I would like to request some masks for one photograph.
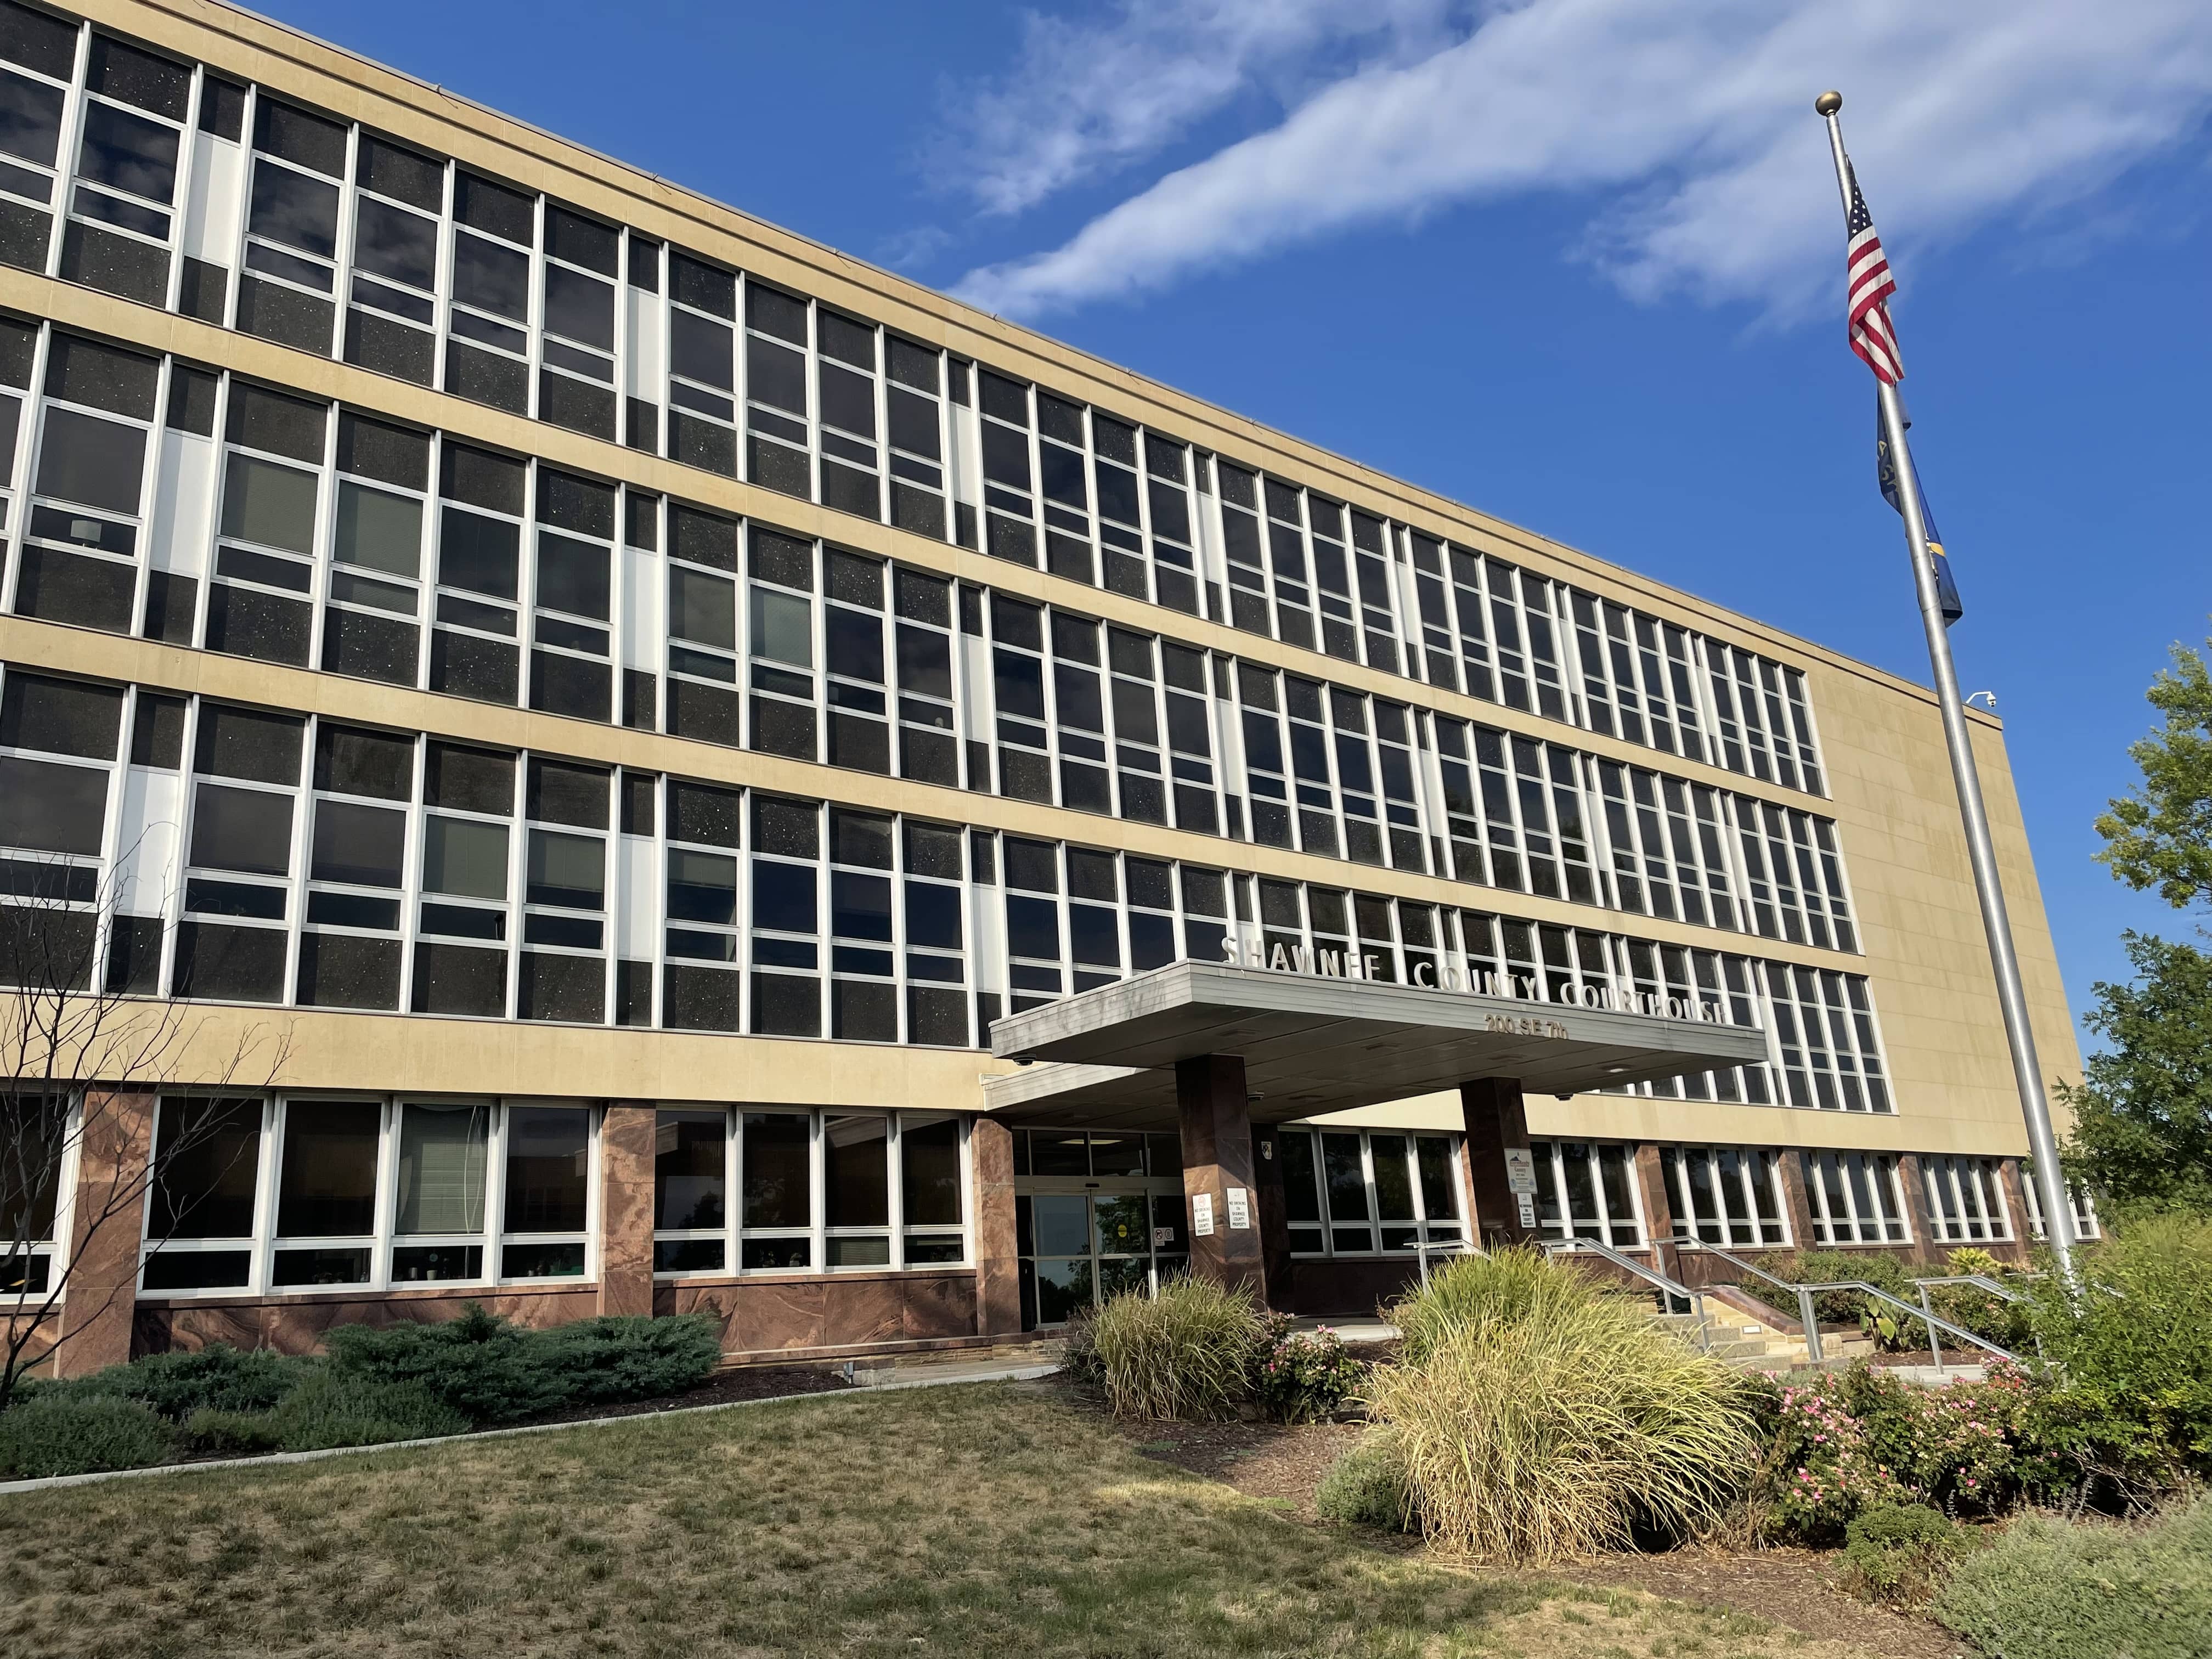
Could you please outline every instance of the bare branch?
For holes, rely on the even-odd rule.
[[[180,1110],[164,1126],[157,1103],[163,1092],[183,1088],[199,1099],[258,1093],[279,1080],[290,1054],[289,1024],[249,1026],[213,1064],[202,1051],[216,1025],[209,1016],[169,996],[131,995],[112,988],[113,974],[100,975],[100,941],[113,938],[118,890],[112,878],[89,905],[65,898],[66,879],[59,874],[29,894],[0,902],[0,1407],[3,1409],[26,1371],[54,1358],[65,1344],[136,1294],[138,1237],[145,1202],[181,1161],[199,1154],[224,1127],[212,1110]],[[133,1269],[104,1287],[83,1283],[80,1271],[103,1237],[128,1237]]]

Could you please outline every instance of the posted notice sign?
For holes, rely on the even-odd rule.
[[[1192,1229],[1194,1236],[1202,1237],[1212,1237],[1215,1231],[1214,1207],[1212,1194],[1202,1193],[1192,1196]]]
[[[1510,1192],[1518,1194],[1534,1195],[1538,1190],[1534,1158],[1531,1150],[1525,1147],[1507,1147],[1503,1152]]]
[[[1252,1226],[1249,1191],[1241,1188],[1231,1187],[1224,1189],[1227,1227],[1231,1231],[1248,1231]]]

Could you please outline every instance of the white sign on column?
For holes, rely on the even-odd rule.
[[[1230,1231],[1244,1231],[1251,1228],[1250,1207],[1248,1189],[1231,1186],[1224,1190],[1227,1225]]]
[[[1193,1232],[1195,1237],[1212,1237],[1215,1231],[1214,1208],[1212,1194],[1200,1192],[1191,1199]]]

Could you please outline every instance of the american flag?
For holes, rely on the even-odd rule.
[[[1886,301],[1897,290],[1893,276],[1853,172],[1849,172],[1850,204],[1847,218],[1848,320],[1850,348],[1883,383],[1894,386],[1902,379],[1901,358]]]

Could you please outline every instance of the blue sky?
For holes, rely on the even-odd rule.
[[[2203,501],[2212,449],[2212,13],[2196,1],[1686,0],[1656,9],[1626,0],[1121,0],[1112,5],[593,3],[263,0],[277,18],[933,286],[959,291],[1075,344],[1394,474],[1918,680],[1928,669],[1896,520],[1873,488],[1871,380],[1842,343],[1840,212],[1813,94],[1838,84],[1855,162],[1902,284],[1895,307],[1919,463],[1968,608],[1953,638],[1965,684],[1996,692],[2070,998],[2125,970],[2120,930],[2189,925],[2094,865],[2093,817],[2134,778],[2124,748],[2151,725],[2142,691],[2173,641],[2212,633],[2212,554]]]

